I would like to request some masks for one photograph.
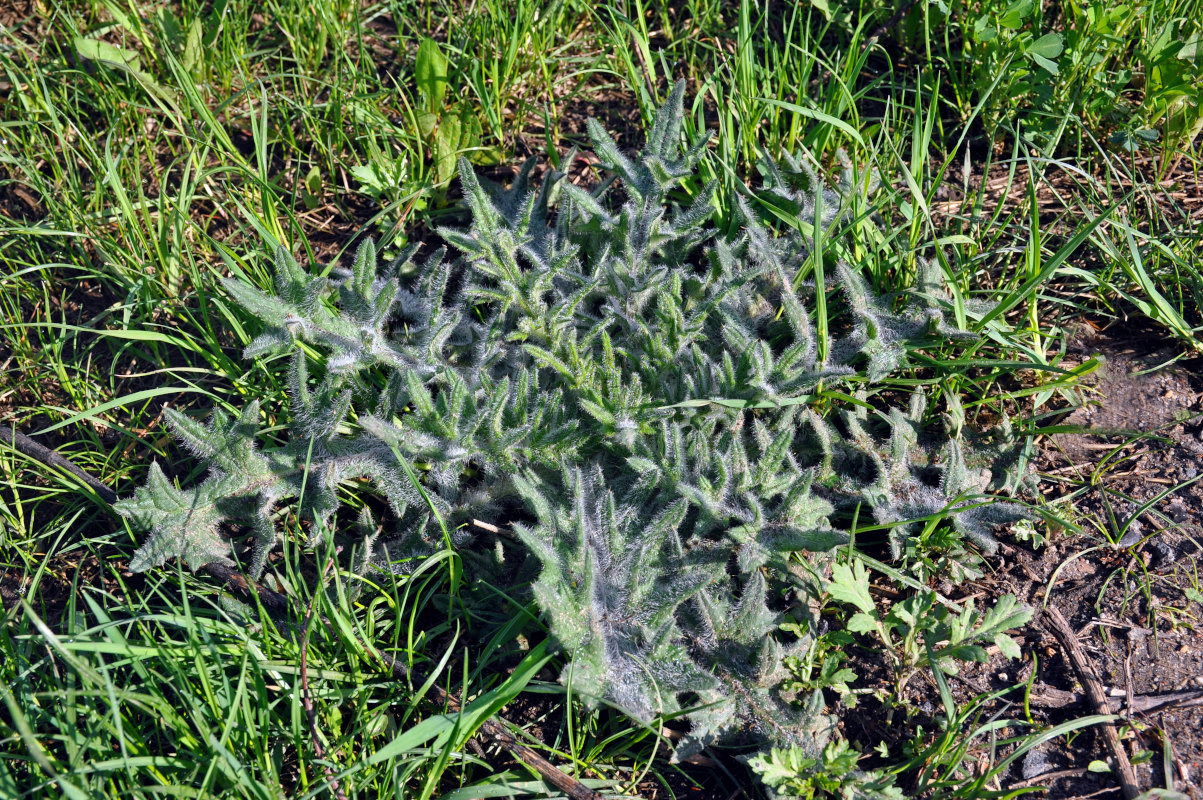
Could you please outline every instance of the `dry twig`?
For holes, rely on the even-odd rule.
[[[1091,702],[1098,714],[1110,713],[1110,705],[1102,683],[1091,661],[1078,641],[1075,633],[1059,610],[1050,605],[1044,612],[1051,631],[1058,640],[1084,687]],[[1140,793],[1134,768],[1112,722],[1105,722],[1101,726],[1106,743],[1115,760],[1116,774],[1126,800],[1134,800]]]

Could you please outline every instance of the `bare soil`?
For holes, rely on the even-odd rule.
[[[1203,644],[1200,561],[1203,556],[1203,480],[1203,422],[1200,418],[1200,365],[1198,359],[1163,366],[1175,356],[1155,337],[1080,339],[1076,346],[1081,357],[1098,354],[1107,360],[1095,378],[1090,403],[1069,413],[1063,422],[1084,426],[1088,433],[1056,435],[1044,443],[1038,465],[1045,497],[1063,518],[1080,529],[1052,532],[1043,548],[1015,541],[1005,545],[990,577],[966,588],[966,596],[992,597],[1013,592],[1039,611],[1021,634],[1023,662],[994,661],[965,671],[959,679],[963,700],[1011,685],[1030,684],[1027,703],[1034,720],[1055,724],[1097,713],[1118,714],[1120,740],[1135,768],[1139,791],[1171,786],[1193,798],[1203,798],[1203,733],[1197,721],[1203,710]],[[1113,758],[1095,727],[1076,736],[1053,740],[1019,759],[996,789],[1039,786],[1056,798],[1121,796]],[[1091,702],[1040,608],[1056,607],[1076,631],[1077,640],[1106,688],[1107,708]],[[1024,690],[1018,687],[997,710],[1000,715],[1023,719]],[[914,700],[921,704],[939,703],[933,685]]]
[[[1178,790],[1203,798],[1203,732],[1197,722],[1203,706],[1203,644],[1200,566],[1203,548],[1203,430],[1200,405],[1201,371],[1198,358],[1163,367],[1173,356],[1156,337],[1146,336],[1126,341],[1085,341],[1082,350],[1099,352],[1108,359],[1096,382],[1097,400],[1071,413],[1066,420],[1110,435],[1059,435],[1047,444],[1040,465],[1047,497],[1072,497],[1072,517],[1084,533],[1058,536],[1040,552],[1016,548],[1013,563],[1033,587],[1031,601],[1055,605],[1070,621],[1117,703],[1108,710],[1131,722],[1127,744],[1135,761],[1142,750],[1155,754],[1151,762],[1136,767],[1143,789],[1166,785],[1169,777]],[[1091,782],[1109,786],[1110,774],[1091,779],[1063,778],[1048,784],[1052,795],[1087,793]],[[1061,754],[1075,768],[1086,757],[1106,759],[1092,736]],[[1059,659],[1047,659],[1037,677],[1050,683],[1066,671]],[[1037,778],[1039,764],[1025,762],[1025,779]],[[1049,642],[1037,619],[1041,647]],[[1177,775],[1164,775],[1166,762]],[[1170,703],[1160,708],[1148,698]]]

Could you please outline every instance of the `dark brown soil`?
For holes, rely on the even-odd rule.
[[[1055,605],[1078,630],[1081,641],[1116,699],[1176,695],[1180,703],[1158,711],[1133,710],[1125,701],[1113,710],[1132,722],[1128,744],[1134,757],[1142,750],[1154,752],[1152,763],[1136,767],[1144,789],[1166,785],[1162,754],[1170,753],[1176,788],[1203,798],[1203,732],[1197,724],[1203,701],[1203,633],[1200,629],[1203,596],[1199,570],[1203,549],[1203,469],[1203,423],[1200,419],[1200,371],[1197,359],[1158,369],[1173,357],[1152,337],[1132,341],[1087,343],[1108,359],[1096,382],[1097,404],[1074,411],[1066,420],[1095,429],[1133,431],[1102,436],[1059,436],[1043,451],[1046,496],[1072,498],[1072,519],[1084,533],[1058,536],[1039,553],[1015,552],[1021,574],[1030,573],[1033,601]],[[1086,755],[1071,748],[1066,755],[1078,762]],[[1041,677],[1056,666],[1051,660],[1042,668]],[[1094,742],[1093,758],[1105,758]]]
[[[1174,355],[1158,348],[1159,340],[1147,337],[1128,341],[1095,340],[1081,343],[1082,355],[1099,354],[1107,360],[1095,380],[1090,404],[1071,412],[1065,420],[1108,435],[1062,434],[1045,443],[1038,467],[1043,474],[1042,490],[1056,512],[1081,530],[1054,533],[1042,549],[1012,543],[996,566],[999,570],[983,588],[991,593],[1014,592],[1037,608],[1051,604],[1068,619],[1110,694],[1109,708],[1094,708],[1085,696],[1078,678],[1040,614],[1024,631],[1025,664],[993,664],[966,677],[996,688],[1007,679],[1027,680],[1036,664],[1030,703],[1035,713],[1052,724],[1095,713],[1120,714],[1119,733],[1135,766],[1141,790],[1171,785],[1195,798],[1203,797],[1203,732],[1197,722],[1203,710],[1203,598],[1200,569],[1203,552],[1203,483],[1196,483],[1203,471],[1203,421],[1199,420],[1200,374],[1197,360],[1162,368]],[[1093,728],[1067,742],[1059,739],[1026,755],[1011,772],[1012,785],[1044,786],[1052,797],[1091,796],[1104,789],[1119,797],[1113,773],[1088,771],[1091,762],[1114,762]]]
[[[955,600],[975,599],[980,605],[1010,592],[1035,610],[1033,621],[1016,634],[1023,660],[1007,660],[995,651],[989,663],[967,665],[949,684],[962,708],[987,693],[1011,690],[984,705],[974,728],[990,719],[1008,720],[996,739],[1022,735],[1040,729],[1101,713],[1119,715],[1118,731],[1127,756],[1134,764],[1140,791],[1171,786],[1197,800],[1203,796],[1203,641],[1203,424],[1200,405],[1203,372],[1197,359],[1172,362],[1177,352],[1160,350],[1163,340],[1130,332],[1078,339],[1069,355],[1080,362],[1099,355],[1106,361],[1085,390],[1087,404],[1066,413],[1063,423],[1082,426],[1086,433],[1060,434],[1043,442],[1037,466],[1047,507],[1069,525],[1042,527],[1042,542],[1006,540],[982,580],[941,588]],[[1122,797],[1114,771],[1093,771],[1115,763],[1096,727],[1084,727],[1075,735],[1053,739],[1017,758],[1008,771],[983,787],[997,791],[1039,786],[1052,798]],[[866,752],[885,741],[893,755],[909,744],[929,744],[942,707],[939,692],[929,673],[908,684],[904,707],[891,711],[872,699],[842,713],[843,732]],[[1090,702],[1080,678],[1042,612],[1048,603],[1068,620],[1082,649],[1106,688],[1106,708]],[[851,652],[861,687],[889,686],[888,672],[865,647]],[[983,771],[1015,750],[984,740],[973,755]],[[916,788],[905,775],[901,785],[909,792]]]

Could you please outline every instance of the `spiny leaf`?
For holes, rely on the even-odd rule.
[[[213,501],[219,487],[212,486],[195,490],[182,491],[175,488],[155,462],[150,468],[147,486],[138,490],[133,498],[121,501],[114,506],[122,515],[130,518],[135,526],[152,531],[151,535],[130,560],[130,569],[135,572],[144,571],[172,559],[182,559],[193,571],[210,562],[232,563],[229,557],[229,545],[219,533],[219,526],[226,518]]]

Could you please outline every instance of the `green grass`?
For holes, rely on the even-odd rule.
[[[952,290],[948,303],[960,326],[983,333],[981,345],[915,353],[920,369],[868,393],[937,389],[974,424],[1008,412],[1022,430],[1039,427],[1038,415],[1072,399],[1077,373],[1060,368],[1071,321],[1145,318],[1183,350],[1198,350],[1203,273],[1203,216],[1197,203],[1202,86],[1196,65],[1166,44],[1199,37],[1200,0],[1152,0],[1115,19],[1102,2],[1040,4],[917,4],[895,21],[887,4],[718,2],[378,3],[285,0],[161,6],[54,0],[0,31],[0,422],[39,437],[126,495],[143,482],[151,460],[170,463],[183,484],[200,477],[160,425],[160,411],[262,402],[270,426],[285,400],[285,361],[244,362],[239,351],[256,334],[217,282],[230,273],[270,287],[270,253],[279,242],[311,260],[330,265],[364,236],[380,237],[386,252],[464,217],[444,162],[449,153],[510,166],[531,153],[556,165],[583,137],[585,110],[629,123],[618,142],[629,149],[676,77],[689,80],[688,135],[714,133],[701,177],[719,181],[716,208],[744,195],[762,154],[794,153],[861,188],[847,253],[885,294],[913,285],[920,258],[937,262]],[[533,606],[511,617],[497,588],[464,585],[453,552],[377,584],[321,570],[330,556],[289,545],[271,567],[300,606],[314,604],[309,626],[236,604],[203,580],[170,569],[132,577],[124,570],[138,538],[64,476],[0,449],[0,563],[5,591],[0,648],[0,796],[331,796],[334,780],[348,796],[543,796],[543,784],[499,752],[476,753],[464,744],[496,699],[525,691],[526,727],[544,717],[539,747],[552,762],[613,794],[657,791],[680,797],[700,775],[667,763],[668,742],[614,713],[583,711],[534,663],[546,632]],[[948,725],[895,763],[907,784],[944,797],[986,796],[967,753],[994,753],[996,766],[1050,732],[981,722],[977,701],[948,708]],[[414,76],[414,56],[431,37],[449,62],[445,98],[434,108]],[[725,797],[749,782],[745,766],[718,753],[719,767],[703,774]],[[433,111],[441,130],[453,117],[480,134],[446,144],[420,118]],[[363,643],[387,650],[414,669],[412,682],[396,682]],[[1046,33],[1064,35],[1054,77],[1031,50]],[[436,702],[435,684],[468,702],[461,715]],[[799,265],[799,280],[830,281],[821,261]],[[904,587],[915,564],[898,564],[883,579]],[[300,680],[303,651],[315,722],[310,725]]]

